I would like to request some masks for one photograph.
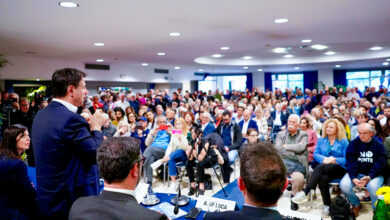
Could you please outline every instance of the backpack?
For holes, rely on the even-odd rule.
[[[330,211],[330,216],[332,220],[354,220],[356,219],[350,208],[350,205],[347,200],[343,197],[339,195],[332,200],[329,211]]]

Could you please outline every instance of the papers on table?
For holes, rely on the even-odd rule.
[[[178,214],[175,215],[173,211],[175,206],[167,202],[165,202],[151,207],[147,207],[150,209],[159,212],[164,213],[169,219],[173,219],[178,218],[187,214],[187,212],[186,212],[181,209],[180,208]]]

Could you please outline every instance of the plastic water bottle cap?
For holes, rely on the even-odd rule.
[[[383,195],[378,195],[378,199],[384,200],[385,196]]]

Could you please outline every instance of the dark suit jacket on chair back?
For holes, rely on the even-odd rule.
[[[103,192],[98,196],[92,196],[81,198],[76,200],[70,211],[69,220],[82,220],[115,219],[126,219],[139,220],[146,219],[144,220],[163,219],[167,219],[167,217],[154,211],[148,209],[139,205],[135,198],[132,196],[127,194],[107,191],[103,190]]]

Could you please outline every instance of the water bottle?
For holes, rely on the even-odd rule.
[[[375,212],[373,218],[373,220],[390,220],[389,214],[388,212],[389,210],[386,204],[385,203],[384,199],[384,195],[379,195],[378,198]]]

